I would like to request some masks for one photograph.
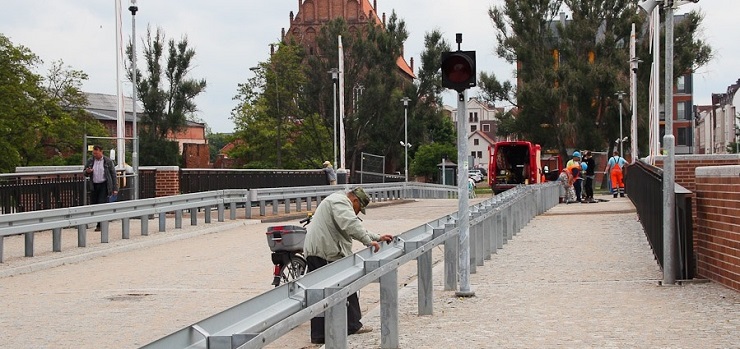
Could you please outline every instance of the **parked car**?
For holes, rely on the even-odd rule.
[[[477,183],[481,182],[484,178],[484,177],[480,170],[474,169],[472,169],[468,171],[468,177],[471,178]]]

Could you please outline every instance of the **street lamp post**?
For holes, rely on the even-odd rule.
[[[131,0],[129,8],[128,8],[132,15],[132,38],[131,42],[132,48],[131,58],[132,66],[132,87],[133,91],[132,96],[132,125],[133,147],[132,157],[133,177],[133,190],[132,199],[137,200],[139,197],[139,173],[138,169],[139,165],[139,145],[137,129],[137,114],[136,110],[137,92],[137,83],[138,79],[136,59],[136,34],[135,17],[138,7],[135,0]]]
[[[404,103],[404,131],[405,137],[404,136],[405,159],[405,182],[408,182],[408,150],[409,146],[408,141],[407,115],[408,107],[408,103],[412,100],[408,97],[404,97],[400,100]]]
[[[336,85],[339,78],[339,68],[333,68],[327,72],[331,74],[333,83],[333,87],[332,91],[333,95],[333,141],[332,139],[333,147],[333,152],[334,166],[339,169],[339,165],[337,161],[337,132],[336,128],[337,124],[337,96]]]
[[[623,97],[625,93],[623,91],[619,91],[615,94],[618,96],[619,110],[619,140],[620,152],[620,156],[624,157],[625,155],[623,149],[623,128],[622,109],[622,105]]]

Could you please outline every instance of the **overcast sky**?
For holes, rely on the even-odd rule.
[[[289,29],[289,11],[298,12],[298,0],[259,0],[138,0],[139,11],[136,16],[137,37],[141,38],[148,25],[162,27],[168,37],[177,39],[186,34],[196,54],[191,77],[207,79],[207,91],[195,99],[200,111],[197,116],[207,123],[214,132],[232,132],[234,123],[229,118],[237,85],[251,77],[249,69],[269,57],[269,44],[279,41],[281,28]],[[14,44],[26,46],[43,59],[46,65],[39,72],[44,76],[50,62],[60,60],[75,69],[85,71],[90,76],[83,86],[85,92],[116,94],[115,0],[3,0],[0,15],[0,32],[11,39]],[[436,28],[442,31],[446,39],[454,45],[456,32],[463,33],[463,50],[477,50],[477,66],[479,71],[493,72],[500,77],[511,78],[514,67],[494,55],[495,33],[486,11],[491,5],[500,4],[501,0],[377,0],[378,12],[390,14],[393,10],[405,21],[410,34],[405,47],[406,58],[414,57],[416,70],[419,66],[419,55],[423,49],[423,34]],[[694,104],[710,104],[710,93],[726,92],[727,87],[740,79],[740,46],[734,30],[740,10],[740,1],[720,0],[701,0],[701,3],[682,6],[678,13],[698,7],[706,15],[703,36],[716,52],[714,60],[694,75]],[[131,13],[127,10],[130,0],[121,0],[124,40],[131,36]],[[124,84],[125,96],[131,96],[131,84]],[[455,104],[454,95],[445,96],[447,104]],[[136,42],[141,52],[141,40]]]

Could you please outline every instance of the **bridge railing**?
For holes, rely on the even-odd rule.
[[[376,253],[369,249],[365,249],[314,271],[299,279],[292,281],[173,333],[143,347],[149,349],[170,348],[200,348],[209,349],[260,348],[276,340],[298,326],[323,313],[327,328],[326,345],[332,348],[347,348],[346,300],[347,296],[378,280],[380,289],[381,348],[395,348],[399,347],[398,267],[410,261],[417,260],[418,304],[419,315],[433,315],[432,251],[435,246],[444,244],[444,290],[455,290],[457,286],[457,274],[460,226],[457,212],[431,221],[396,236],[391,244],[385,245]],[[472,272],[508,241],[535,216],[558,204],[559,191],[556,183],[541,184],[517,187],[471,207],[469,225],[470,266]]]
[[[635,164],[627,166],[625,180],[625,187],[629,198],[635,207],[654,255],[659,265],[663,268],[664,255],[663,246],[663,212],[664,208],[663,195],[663,170],[638,160]],[[692,192],[676,183],[674,188],[676,207],[676,238],[678,255],[676,273],[676,278],[680,280],[692,279],[695,275],[695,266],[693,249]]]
[[[190,213],[191,225],[198,225],[198,211],[205,210],[204,221],[211,224],[211,210],[216,209],[218,213],[218,221],[224,221],[226,206],[230,209],[230,220],[236,219],[237,206],[242,203],[246,208],[247,218],[251,218],[252,203],[260,204],[260,214],[265,216],[265,208],[268,202],[273,206],[273,213],[278,213],[278,207],[283,203],[289,213],[291,203],[295,203],[297,212],[303,210],[301,202],[306,202],[306,209],[310,210],[312,201],[317,206],[321,199],[336,191],[345,189],[345,186],[319,186],[313,187],[222,190],[102,204],[0,215],[0,262],[3,262],[4,240],[5,236],[25,234],[24,255],[31,258],[34,254],[34,238],[36,233],[52,230],[52,251],[61,252],[62,229],[76,226],[78,233],[78,247],[87,246],[87,225],[100,223],[102,244],[109,242],[109,227],[111,222],[121,220],[122,239],[130,239],[130,219],[140,218],[141,235],[148,235],[149,216],[158,216],[160,233],[165,231],[166,213],[175,213],[175,228],[182,228],[184,212]],[[414,198],[453,197],[457,194],[456,187],[433,185],[419,183],[397,183],[393,184],[375,184],[363,186],[373,201],[400,199],[403,192]]]

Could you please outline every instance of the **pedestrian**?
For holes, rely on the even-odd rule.
[[[118,192],[118,186],[114,162],[109,158],[103,155],[102,147],[94,144],[93,148],[92,157],[88,159],[83,173],[85,177],[90,177],[92,183],[91,204],[108,203],[111,196],[116,196]],[[96,227],[95,231],[100,231],[100,222]]]
[[[369,232],[362,225],[358,216],[359,212],[365,213],[365,208],[371,202],[362,187],[357,187],[348,192],[338,191],[323,199],[312,216],[311,224],[307,225],[307,233],[304,244],[304,248],[309,272],[352,254],[352,239],[359,241],[364,245],[373,248],[376,253],[379,249],[382,241],[389,243],[394,238],[390,235],[380,235]],[[357,292],[347,297],[347,334],[370,333],[373,329],[360,323],[361,313]],[[325,343],[324,316],[320,315],[311,319],[311,342],[315,344]]]
[[[586,165],[585,176],[584,191],[585,189],[585,203],[594,203],[593,183],[595,176],[595,172],[596,164],[591,152],[592,151],[586,150],[583,156],[583,161]]]
[[[613,197],[617,198],[618,193],[620,197],[625,197],[624,189],[623,174],[623,169],[627,162],[624,158],[621,157],[619,151],[615,150],[614,149],[613,156],[609,159],[605,173],[608,174],[611,181],[611,185],[613,193]]]
[[[474,182],[473,178],[468,177],[468,190],[469,198],[471,198],[471,199],[476,197],[475,189],[476,187],[475,180]]]
[[[582,202],[581,193],[582,195],[582,178],[580,168],[581,170],[581,154],[578,150],[573,153],[573,158],[566,163],[566,168],[572,175],[572,182],[573,188],[575,192],[575,202]]]
[[[323,171],[325,172],[329,185],[336,185],[337,183],[337,175],[335,170],[332,166],[332,165],[329,161],[325,161],[323,164]]]

